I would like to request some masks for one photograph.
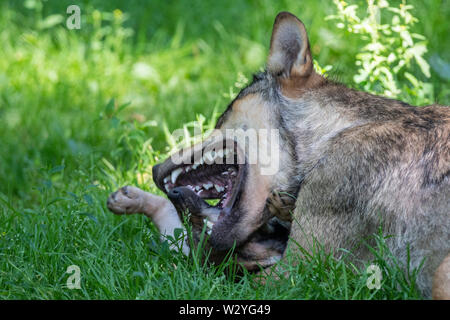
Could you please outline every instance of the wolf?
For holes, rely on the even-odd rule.
[[[368,239],[380,228],[391,237],[387,242],[388,248],[405,267],[418,268],[424,263],[416,280],[422,295],[431,297],[434,271],[438,269],[435,279],[436,298],[450,298],[450,275],[443,273],[450,268],[450,250],[450,107],[438,105],[416,107],[400,101],[355,90],[322,76],[315,71],[306,29],[303,23],[291,13],[281,12],[275,19],[271,38],[266,70],[255,75],[252,82],[237,95],[217,121],[215,132],[201,143],[179,151],[177,161],[172,157],[153,168],[153,180],[170,200],[144,192],[136,187],[126,187],[112,194],[108,201],[108,208],[115,213],[143,212],[153,219],[163,234],[173,234],[174,228],[182,228],[181,219],[187,210],[198,242],[203,226],[207,225],[208,245],[214,253],[211,259],[220,261],[232,247],[238,259],[248,269],[273,268],[284,255],[287,246],[293,251],[303,248],[312,251],[317,243],[340,258],[340,247],[348,250],[360,261],[368,261],[371,252],[361,244],[362,239]],[[277,147],[277,170],[271,174],[262,174],[262,162],[249,163],[249,147],[235,136],[224,135],[224,131],[254,132],[259,141],[266,141],[260,132],[264,130],[277,130],[279,140]],[[215,206],[208,204],[205,199],[220,199]]]

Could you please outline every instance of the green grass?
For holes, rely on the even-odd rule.
[[[142,216],[113,216],[105,207],[108,194],[123,185],[133,184],[151,192],[158,192],[151,179],[151,167],[167,155],[169,140],[167,133],[204,115],[205,125],[214,123],[216,113],[223,111],[237,89],[234,83],[242,76],[250,78],[252,73],[264,67],[273,19],[278,11],[287,10],[297,14],[307,25],[314,55],[321,65],[333,65],[335,76],[351,87],[355,72],[354,58],[362,42],[336,30],[333,21],[325,21],[324,17],[334,12],[332,1],[327,5],[317,1],[215,1],[208,4],[204,1],[80,1],[83,19],[81,30],[68,30],[63,22],[51,26],[49,15],[61,15],[65,19],[67,6],[74,2],[49,0],[42,7],[26,8],[21,1],[2,1],[0,5],[0,239],[0,299],[222,299],[397,299],[420,298],[412,282],[396,268],[385,263],[386,254],[382,244],[375,250],[382,255],[376,260],[384,271],[383,289],[372,291],[367,288],[364,268],[358,268],[342,260],[336,260],[320,251],[295,267],[286,265],[292,271],[290,277],[272,286],[254,285],[251,274],[233,280],[223,274],[222,267],[208,268],[195,259],[189,260],[159,244],[154,226]],[[435,54],[445,61],[450,61],[448,31],[450,8],[444,1],[411,1],[416,7],[415,14],[420,20],[414,31],[425,35],[429,41],[427,58]],[[450,104],[449,82],[431,70],[436,99],[443,104]],[[74,264],[80,266],[82,278],[80,291],[66,289],[67,267]],[[37,1],[25,1],[30,6]]]

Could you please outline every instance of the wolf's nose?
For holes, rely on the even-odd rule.
[[[179,188],[175,188],[171,190],[170,190],[168,194],[167,195],[171,200],[175,200],[180,198],[182,195],[181,189],[180,191]]]

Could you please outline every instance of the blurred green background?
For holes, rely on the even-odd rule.
[[[151,166],[167,154],[171,131],[193,121],[211,126],[218,113],[222,112],[242,83],[264,67],[273,21],[278,11],[291,11],[305,23],[309,34],[313,56],[321,66],[331,65],[330,77],[358,89],[353,80],[358,68],[355,64],[355,58],[365,43],[364,39],[336,27],[336,21],[324,19],[337,11],[332,0],[321,1],[311,0],[258,1],[226,0],[209,1],[191,0],[145,1],[1,0],[0,5],[0,262],[0,297],[49,298],[74,297],[60,289],[65,280],[65,266],[72,263],[87,264],[91,270],[118,270],[124,268],[139,275],[140,264],[149,259],[146,244],[154,235],[141,230],[153,228],[144,219],[116,217],[108,214],[104,203],[109,192],[124,184],[135,184],[156,193],[151,178]],[[424,77],[416,64],[410,67],[411,73],[432,85],[435,102],[450,105],[450,42],[449,34],[450,4],[447,0],[407,1],[414,6],[412,13],[419,20],[411,30],[426,37],[428,50],[424,57],[431,66],[431,78]],[[81,7],[81,30],[70,30],[66,27],[67,7],[75,3]],[[118,292],[105,285],[103,295],[92,288],[75,297],[115,297]],[[123,247],[126,242],[143,247],[132,254]],[[94,259],[101,254],[108,268]],[[91,281],[103,282],[100,274]],[[121,254],[125,260],[117,260],[117,251]],[[394,7],[402,1],[389,1]]]

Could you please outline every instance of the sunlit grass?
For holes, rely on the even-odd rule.
[[[333,65],[334,75],[351,86],[355,72],[354,57],[358,49],[358,40],[337,31],[332,22],[323,20],[334,8],[315,1],[220,1],[209,4],[192,1],[163,2],[153,1],[139,5],[123,1],[84,1],[82,7],[82,30],[69,30],[61,23],[48,27],[42,22],[51,14],[66,16],[65,10],[71,1],[45,1],[43,8],[25,8],[21,1],[2,1],[0,8],[0,194],[0,297],[7,299],[72,299],[237,298],[244,299],[307,298],[417,298],[417,293],[409,286],[398,289],[393,287],[374,293],[365,288],[365,273],[331,257],[318,255],[293,268],[292,277],[273,287],[255,285],[250,274],[234,280],[225,277],[220,267],[215,269],[173,253],[158,243],[159,237],[153,225],[143,216],[115,216],[106,210],[105,202],[109,193],[126,184],[137,185],[147,191],[159,193],[152,181],[151,167],[166,157],[169,150],[176,145],[168,133],[184,126],[190,133],[200,122],[203,131],[213,126],[218,113],[224,110],[242,80],[264,67],[273,19],[278,11],[289,10],[299,15],[308,27],[314,56],[321,65]],[[418,31],[429,39],[429,51],[446,61],[450,60],[446,21],[450,8],[437,0],[417,3]],[[82,275],[82,290],[66,289],[66,269],[71,264],[79,265]],[[448,83],[433,71],[431,80],[440,103],[450,104]]]

